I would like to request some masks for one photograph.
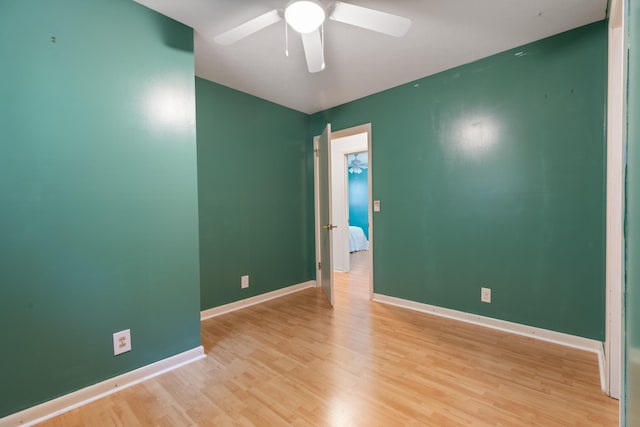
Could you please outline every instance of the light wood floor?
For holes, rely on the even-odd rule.
[[[368,298],[368,277],[365,253],[357,253],[351,274],[336,274],[336,305],[332,310],[319,289],[310,289],[256,306],[202,322],[202,338],[207,358],[130,388],[46,422],[42,426],[286,426],[459,426],[618,426],[618,402],[605,396],[599,387],[597,359],[595,355],[446,319],[370,302]]]

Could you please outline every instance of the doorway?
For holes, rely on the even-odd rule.
[[[349,299],[360,297],[369,301],[373,294],[373,239],[372,202],[371,125],[367,124],[330,133],[329,145],[330,159],[329,202],[331,213],[331,224],[338,226],[331,232],[331,260],[333,281],[338,294],[350,293]],[[357,222],[352,216],[351,221],[358,224],[350,224],[350,186],[353,192],[363,193],[366,200],[360,202],[361,213]],[[315,160],[316,180],[316,243],[320,237],[322,225],[319,221],[318,172],[318,156]],[[321,265],[318,245],[316,251],[317,265]],[[357,245],[349,244],[357,238]]]

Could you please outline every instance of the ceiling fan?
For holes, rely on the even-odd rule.
[[[362,153],[356,153],[348,156],[348,172],[352,174],[361,174],[364,170],[368,169],[368,156],[366,152],[360,152]],[[358,154],[362,154],[364,157],[364,161],[358,158]]]
[[[284,11],[276,9],[269,11],[216,36],[213,40],[222,45],[230,45],[244,38],[284,19],[286,23],[285,29],[289,27],[301,34],[308,70],[312,73],[321,71],[325,68],[323,24],[327,16],[331,20],[344,23],[385,34],[398,37],[405,35],[412,22],[407,18],[376,10],[339,1],[334,1],[325,5],[317,0],[290,0]]]

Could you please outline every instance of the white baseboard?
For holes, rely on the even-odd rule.
[[[0,419],[0,427],[32,426],[119,391],[192,362],[205,358],[203,346],[200,346],[187,351],[106,380],[24,410],[7,416]]]
[[[224,314],[245,308],[271,300],[277,298],[312,287],[316,287],[316,281],[313,280],[279,289],[259,295],[209,309],[201,311],[201,320],[204,320]]]
[[[598,357],[600,384],[603,392],[606,388],[606,373],[603,343],[599,341],[531,326],[506,321],[431,305],[375,293],[372,297],[374,301],[451,319],[486,327],[557,344],[595,353]]]

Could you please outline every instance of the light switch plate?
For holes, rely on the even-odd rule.
[[[380,204],[380,200],[374,200],[373,203],[373,211],[376,212],[380,212],[381,208]]]
[[[131,348],[131,343],[130,328],[113,334],[113,342],[114,356],[130,351],[131,351],[132,347]]]

